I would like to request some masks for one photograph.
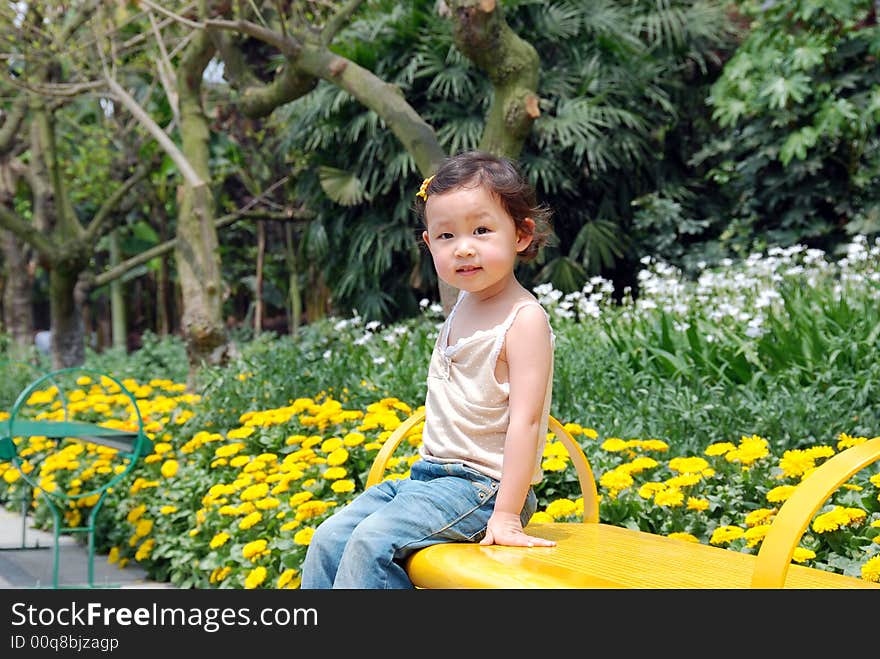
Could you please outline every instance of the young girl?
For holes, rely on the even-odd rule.
[[[526,534],[523,529],[536,509],[536,496],[531,486],[542,480],[541,463],[551,399],[554,337],[546,314],[535,298],[514,277],[517,259],[533,259],[550,232],[544,228],[550,212],[535,202],[534,193],[511,161],[478,152],[468,152],[447,159],[421,186],[415,206],[425,225],[422,237],[430,252],[439,278],[461,291],[440,332],[429,364],[424,428],[419,458],[405,480],[386,480],[365,491],[319,526],[312,538],[302,568],[301,588],[413,588],[402,564],[416,550],[436,543],[465,541],[514,546],[553,546],[554,542]]]

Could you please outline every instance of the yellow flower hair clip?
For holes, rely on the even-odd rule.
[[[423,201],[427,202],[427,189],[432,180],[433,180],[434,176],[432,176],[425,178],[421,185],[419,190],[416,194],[416,197],[420,197]]]

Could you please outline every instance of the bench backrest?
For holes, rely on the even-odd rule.
[[[578,444],[568,430],[556,419],[551,415],[549,419],[548,428],[565,447],[576,470],[582,493],[584,505],[583,522],[588,523],[595,523],[599,521],[598,493],[595,480],[587,458]],[[389,460],[403,439],[420,423],[424,421],[425,414],[424,409],[419,409],[402,422],[385,441],[374,460],[368,475],[366,487],[371,487],[383,479]]]

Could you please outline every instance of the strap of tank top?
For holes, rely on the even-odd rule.
[[[463,290],[459,290],[459,294],[444,323],[441,332],[439,344],[444,351],[448,344],[448,339],[451,328],[452,319],[461,301],[467,292]]]
[[[490,354],[490,363],[494,366],[507,332],[521,309],[527,306],[536,305],[544,312],[546,318],[546,312],[537,300],[526,300],[515,305],[511,312],[502,324],[498,326],[498,330],[492,350]]]

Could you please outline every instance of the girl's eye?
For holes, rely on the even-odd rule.
[[[475,229],[475,233],[478,235],[482,235],[491,232],[488,228],[484,226],[480,226]]]
[[[452,238],[452,234],[447,232],[446,233],[442,233],[438,235],[438,238],[444,240]]]

